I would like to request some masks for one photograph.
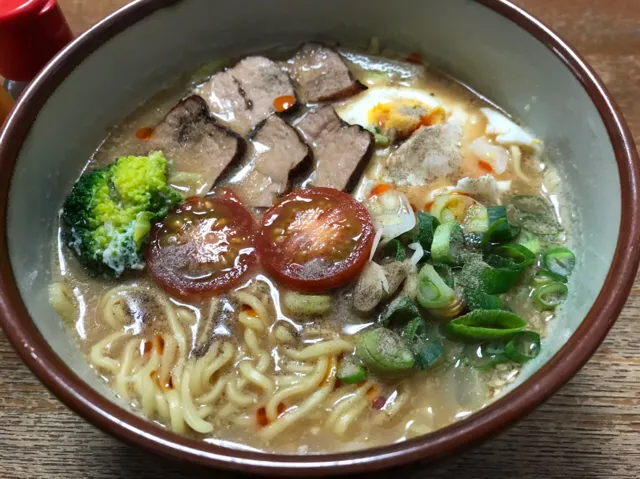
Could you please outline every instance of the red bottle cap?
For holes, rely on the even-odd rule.
[[[73,36],[61,10],[55,0],[0,0],[0,75],[11,80],[24,82],[32,80],[41,68],[59,51],[72,40]]]

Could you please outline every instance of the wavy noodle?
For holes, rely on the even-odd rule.
[[[342,339],[336,339],[334,340],[324,341],[308,346],[300,351],[293,350],[288,348],[284,350],[285,354],[293,359],[302,361],[317,358],[321,356],[336,355],[343,353],[354,351],[354,345]]]
[[[337,364],[337,359],[332,357],[330,361],[329,370],[328,374],[321,387],[294,408],[288,410],[275,421],[265,427],[258,432],[258,436],[265,440],[270,440],[290,426],[307,416],[316,408],[320,406],[333,390],[335,385]]]
[[[100,302],[104,322],[115,330],[93,346],[90,359],[96,367],[113,374],[115,391],[125,400],[133,400],[147,417],[156,417],[176,433],[192,430],[200,434],[210,434],[224,423],[246,428],[262,426],[257,433],[263,440],[271,440],[295,423],[326,413],[331,430],[342,436],[368,406],[367,385],[343,390],[342,395],[334,397],[338,356],[353,351],[353,344],[318,327],[309,333],[320,341],[297,348],[293,347],[296,340],[286,325],[271,326],[271,316],[267,308],[269,296],[261,294],[254,284],[234,295],[234,305],[243,340],[237,345],[227,338],[214,338],[206,351],[195,353],[189,349],[194,339],[194,314],[187,308],[173,305],[162,293],[133,286],[119,287],[106,292]],[[167,332],[157,333],[148,339],[123,332],[132,319],[126,316],[132,314],[119,302],[123,294],[148,294],[160,309]],[[276,374],[272,353],[274,347],[279,349],[279,369],[283,374]],[[324,406],[332,396],[334,402],[328,407]],[[259,418],[260,413],[266,418],[266,425]]]

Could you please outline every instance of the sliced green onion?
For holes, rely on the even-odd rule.
[[[427,324],[425,320],[421,318],[413,318],[407,325],[403,331],[402,336],[403,339],[410,344],[411,344],[419,338],[427,336],[428,329]]]
[[[483,370],[492,368],[499,364],[507,362],[509,360],[504,353],[504,345],[499,352],[492,352],[486,348],[485,344],[480,345],[476,344],[469,344],[463,349],[463,354],[468,365],[476,369]]]
[[[521,230],[520,228],[510,225],[507,218],[507,210],[505,206],[488,206],[487,210],[489,221],[489,228],[485,233],[483,237],[483,244],[492,243],[499,243],[508,241],[518,236]]]
[[[292,314],[303,316],[326,316],[331,310],[331,297],[328,295],[321,295],[305,294],[292,291],[286,291],[283,296],[283,304],[286,310]]]
[[[529,231],[522,230],[520,234],[516,239],[516,242],[529,249],[532,253],[537,255],[541,250],[541,243],[539,239]]]
[[[354,358],[350,356],[340,361],[337,371],[337,376],[343,383],[350,384],[355,384],[366,380],[368,374],[366,368],[357,362]]]
[[[384,246],[381,252],[381,259],[386,258],[393,258],[397,261],[404,261],[406,258],[406,249],[404,245],[397,239],[392,239]]]
[[[437,218],[441,224],[451,222],[455,222],[459,219],[461,221],[463,220],[465,211],[470,207],[476,203],[476,201],[469,197],[464,195],[454,194],[448,194],[436,197],[430,209],[431,214]]]
[[[517,212],[516,217],[516,221],[525,229],[539,235],[552,235],[561,231],[561,227],[555,217],[551,215],[544,215],[522,212]]]
[[[522,244],[512,243],[497,247],[493,251],[498,255],[510,260],[515,264],[521,267],[525,267],[534,263],[536,259],[536,255]]]
[[[376,328],[378,329],[369,330],[360,335],[356,343],[356,354],[365,364],[379,373],[386,374],[402,373],[413,368],[415,361],[413,353],[405,342],[397,333],[385,328]]]
[[[565,284],[558,282],[553,282],[541,286],[535,289],[533,296],[534,303],[540,308],[546,310],[550,310],[554,309],[562,303],[566,298],[568,294],[568,289]]]
[[[489,294],[502,294],[507,292],[516,284],[522,273],[522,270],[518,268],[496,268],[490,267],[482,271],[481,278],[481,290]]]
[[[500,294],[505,293],[511,289],[516,283],[522,274],[523,268],[515,264],[510,260],[497,255],[487,255],[486,262],[482,260],[482,257],[471,257],[464,265],[461,272],[457,278],[458,283],[464,287],[481,291],[490,294]]]
[[[466,306],[469,311],[480,310],[490,310],[494,309],[499,310],[503,310],[503,304],[499,297],[485,293],[481,291],[468,288],[465,288],[464,293],[464,301]]]
[[[455,291],[445,283],[435,270],[433,266],[425,264],[420,271],[418,277],[418,283],[417,300],[420,305],[427,309],[432,309],[441,308],[450,305],[456,298]]]
[[[441,263],[433,263],[432,265],[438,274],[442,279],[450,288],[454,288],[455,280],[453,275],[452,268],[448,265]]]
[[[444,333],[453,338],[466,342],[480,342],[485,341],[508,340],[527,326],[527,322],[520,317],[510,312],[498,310],[476,310],[453,320],[441,327]]]
[[[524,363],[538,356],[541,349],[540,335],[538,333],[531,331],[524,331],[516,334],[504,347],[504,353],[509,360],[519,363]]]
[[[523,195],[514,197],[511,201],[516,210],[515,220],[524,228],[536,234],[549,235],[555,234],[559,232],[561,228],[557,220],[552,206],[548,201],[541,197],[537,196],[527,196]]]
[[[464,245],[464,235],[461,227],[458,223],[452,222],[441,224],[436,229],[431,249],[431,255],[434,261],[447,264],[454,265],[458,263],[460,252]]]
[[[430,252],[431,250],[435,232],[440,222],[433,216],[420,211],[417,213],[418,230],[417,234],[414,238],[414,242],[418,241],[426,252]]]
[[[487,210],[488,209],[480,205],[472,205],[467,211],[467,215],[463,224],[463,228],[466,234],[481,234],[486,232],[489,227],[489,219]]]
[[[564,247],[559,247],[547,251],[543,254],[542,261],[545,268],[549,271],[564,278],[568,278],[574,269],[576,261],[575,255],[568,249]]]
[[[533,283],[537,285],[542,285],[554,282],[559,282],[566,283],[567,279],[563,277],[551,272],[547,270],[541,269],[536,272],[533,279]]]
[[[483,240],[484,236],[483,234],[469,233],[465,233],[464,237],[466,245],[471,248],[480,249],[483,245]]]
[[[430,341],[424,345],[415,355],[415,360],[416,364],[419,368],[424,370],[433,366],[442,358],[444,357],[445,349],[440,341]]]
[[[512,198],[511,204],[519,211],[536,214],[547,214],[553,211],[552,206],[547,200],[539,196],[520,195]]]
[[[414,301],[405,296],[398,296],[387,306],[381,317],[382,324],[386,327],[392,322],[397,322],[406,323],[417,318],[421,318],[420,312]]]

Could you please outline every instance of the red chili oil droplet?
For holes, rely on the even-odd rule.
[[[478,162],[478,166],[481,171],[488,173],[492,173],[493,169],[491,165],[489,163],[482,160],[479,160]]]
[[[154,129],[151,127],[142,127],[136,131],[136,138],[137,138],[142,141],[148,141],[152,136]]]
[[[264,407],[260,407],[257,411],[256,413],[257,417],[257,421],[259,425],[259,426],[263,427],[268,425],[269,421],[266,414],[266,408]]]
[[[291,95],[283,95],[285,96],[280,96],[274,99],[273,104],[276,111],[280,113],[288,110],[295,104],[296,100],[295,96]]]
[[[282,402],[280,402],[277,407],[277,412],[279,418],[286,410],[287,409],[285,404]]]
[[[408,63],[416,64],[417,65],[421,65],[423,64],[423,60],[421,54],[417,52],[410,52],[405,59]]]
[[[383,396],[378,396],[378,397],[374,399],[372,403],[372,407],[377,410],[382,410],[385,405],[387,401],[387,399]]]

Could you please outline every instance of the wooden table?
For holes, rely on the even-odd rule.
[[[401,473],[408,478],[541,478],[640,478],[640,322],[640,282],[637,281],[624,311],[603,345],[583,370],[560,392],[545,405],[503,435],[470,452],[437,467],[410,467]],[[0,479],[71,478],[175,478],[200,477],[199,473],[128,447],[86,423],[68,410],[49,393],[20,361],[0,332]],[[597,2],[590,0],[517,0],[516,2],[540,18],[574,44],[599,73],[618,101],[640,145],[640,0],[612,0]],[[74,31],[79,33],[110,12],[125,4],[128,0],[59,0]],[[208,473],[209,477],[233,477],[225,474]]]

